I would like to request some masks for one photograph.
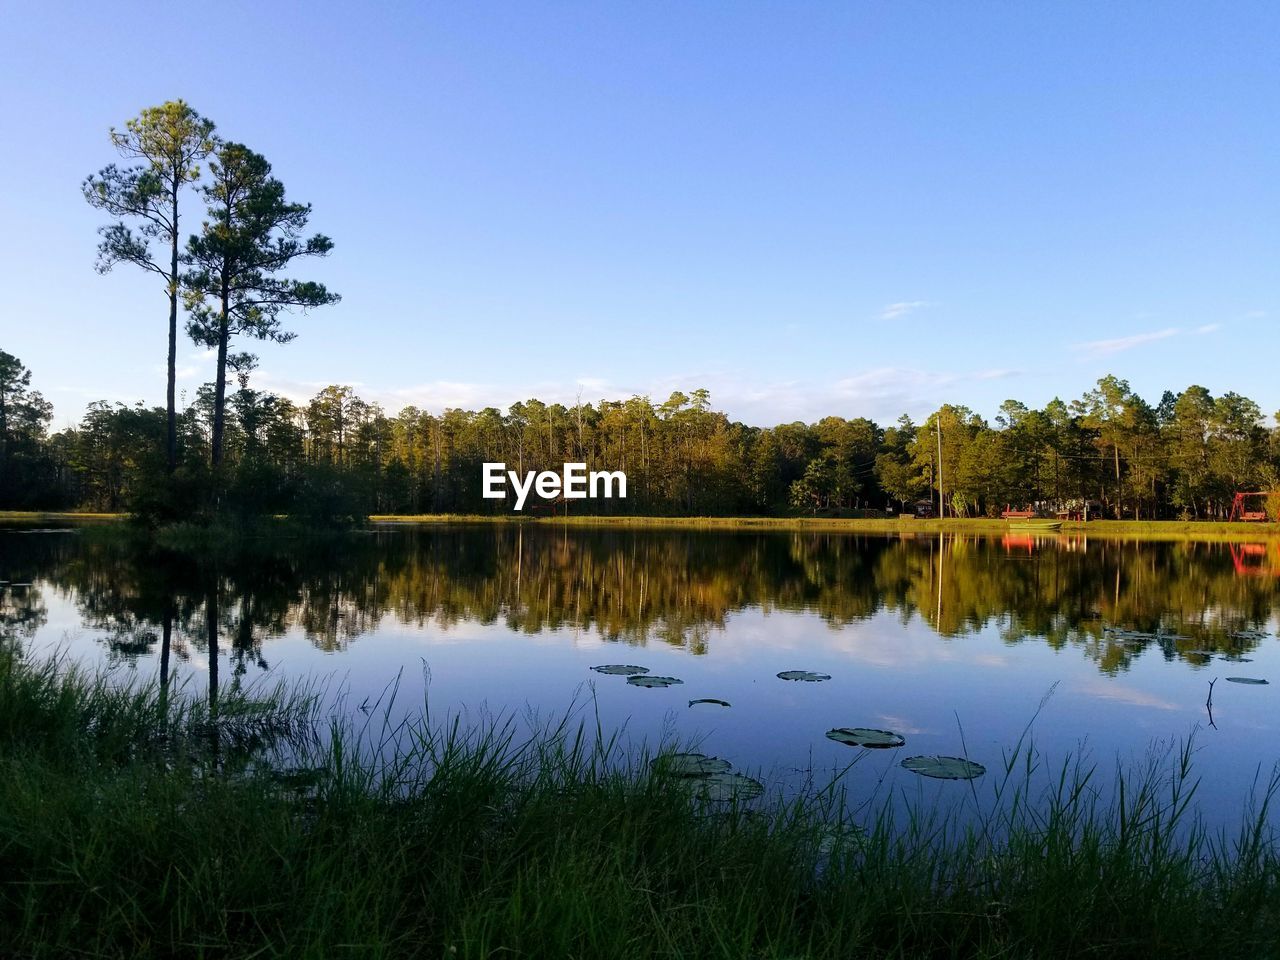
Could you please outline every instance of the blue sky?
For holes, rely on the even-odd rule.
[[[1008,396],[1033,404],[1079,396],[1106,372],[1124,377],[1147,398],[1194,383],[1253,396],[1268,415],[1280,407],[1276,328],[1280,271],[1280,5],[1272,3],[979,3],[219,4],[217,9],[171,4],[0,3],[0,104],[5,118],[0,180],[0,347],[23,359],[65,426],[94,398],[163,403],[166,301],[153,280],[123,266],[104,278],[92,270],[100,216],[81,199],[80,180],[115,158],[106,131],[149,105],[180,96],[218,123],[220,133],[266,154],[293,198],[314,204],[312,226],[334,238],[333,256],[295,271],[340,291],[342,304],[291,319],[296,342],[262,347],[257,384],[303,400],[328,383],[347,383],[388,408],[505,405],[534,395],[570,402],[709,387],[715,406],[757,425],[834,414],[890,420],[960,401],[989,417]],[[189,398],[212,371],[211,360],[184,343],[179,382]]]

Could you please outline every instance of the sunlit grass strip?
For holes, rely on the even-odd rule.
[[[858,519],[790,517],[694,517],[573,515],[566,517],[540,517],[503,513],[499,514],[458,514],[370,515],[369,522],[380,524],[498,524],[524,523],[594,527],[748,530],[760,529],[880,533],[958,533],[979,534],[1026,533],[1000,519],[979,518],[963,519]],[[1091,520],[1087,523],[1064,521],[1059,532],[1110,538],[1128,538],[1213,541],[1255,541],[1280,537],[1280,523],[1260,523],[1162,520],[1142,521]],[[115,521],[129,519],[127,514],[117,513],[0,511],[0,523]],[[306,530],[305,524],[289,528],[295,535]],[[288,517],[278,516],[273,519],[286,522]],[[181,540],[181,530],[172,536]],[[1052,538],[1052,532],[1037,534]]]
[[[1196,824],[1190,748],[1161,763],[1117,772],[1107,791],[1096,791],[1096,772],[1077,761],[1066,765],[1044,790],[1034,751],[1020,744],[1006,760],[993,795],[959,784],[956,795],[986,810],[972,822],[927,809],[896,823],[885,806],[852,816],[838,787],[741,809],[698,806],[679,780],[656,774],[597,727],[571,715],[525,734],[511,721],[469,727],[419,716],[394,724],[385,708],[360,727],[336,719],[324,741],[299,738],[287,771],[263,762],[242,765],[152,736],[152,726],[200,716],[194,702],[178,696],[162,706],[154,686],[119,690],[50,665],[10,663],[0,675],[0,953],[7,956],[404,957],[1236,957],[1272,955],[1280,922],[1280,869],[1266,819],[1275,784],[1263,789],[1234,837],[1210,835]]]
[[[0,522],[44,522],[68,520],[83,521],[110,521],[127,519],[128,514],[122,513],[110,513],[71,511],[26,511],[0,510]]]
[[[1051,539],[1057,533],[1020,529],[1001,519],[855,519],[788,517],[688,517],[571,515],[567,517],[537,517],[505,513],[472,515],[456,514],[372,515],[369,522],[381,524],[413,524],[530,523],[542,526],[555,525],[593,528],[650,528],[732,530],[798,530],[816,532],[1005,534],[1031,533]],[[1280,536],[1280,524],[1200,521],[1138,521],[1092,520],[1087,523],[1064,521],[1059,532],[1110,538],[1126,538],[1192,540],[1255,541]]]

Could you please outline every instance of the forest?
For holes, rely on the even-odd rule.
[[[1141,519],[1226,519],[1235,491],[1272,488],[1280,471],[1280,428],[1265,426],[1258,405],[1244,396],[1192,386],[1149,404],[1113,375],[1071,402],[1055,399],[1039,410],[1009,399],[991,422],[966,407],[946,404],[919,425],[905,415],[892,425],[835,416],[762,428],[743,424],[714,409],[708,391],[676,392],[660,403],[643,396],[567,406],[533,399],[501,409],[425,411],[409,406],[392,415],[346,386],[328,386],[304,404],[253,387],[246,372],[227,394],[221,461],[215,469],[211,456],[217,419],[215,386],[207,383],[176,417],[177,469],[167,472],[165,408],[93,402],[78,426],[50,433],[51,406],[32,385],[32,374],[17,358],[0,350],[0,509],[85,509],[163,515],[185,505],[186,511],[215,510],[231,516],[281,513],[328,521],[376,514],[510,513],[509,503],[481,499],[481,463],[500,460],[517,470],[559,469],[566,460],[628,473],[628,498],[574,503],[575,512],[651,515],[876,516],[937,496],[937,459],[941,449],[946,513],[960,517],[997,516],[1004,508],[1039,504],[1048,509],[1090,501],[1100,516]],[[562,505],[535,504],[525,512],[543,516]]]

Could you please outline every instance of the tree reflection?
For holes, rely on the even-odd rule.
[[[254,548],[216,565],[186,555],[140,550],[109,536],[51,543],[45,537],[6,538],[9,566],[30,571],[38,587],[5,593],[0,609],[5,624],[30,636],[41,623],[40,589],[54,589],[75,600],[85,624],[103,631],[113,656],[128,658],[159,651],[163,681],[170,676],[170,653],[184,660],[190,647],[208,654],[211,688],[217,685],[217,650],[224,640],[235,683],[250,669],[267,669],[266,644],[290,630],[300,630],[319,650],[342,651],[387,620],[448,631],[461,622],[495,623],[526,634],[565,628],[596,632],[609,641],[641,646],[657,641],[707,655],[732,614],[747,609],[815,613],[834,628],[888,613],[904,624],[920,619],[945,640],[992,629],[1007,643],[1043,642],[1058,650],[1072,647],[1108,674],[1126,669],[1136,656],[1154,645],[1163,657],[1203,664],[1206,652],[1239,656],[1256,647],[1262,637],[1239,632],[1264,627],[1273,613],[1279,578],[1238,574],[1238,546],[1189,542],[1164,543],[1056,537],[1011,540],[958,535],[875,537],[813,532],[764,533],[594,530],[537,525],[400,529]],[[1117,637],[1104,631],[1106,626],[1182,637]]]

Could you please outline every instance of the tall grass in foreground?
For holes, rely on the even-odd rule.
[[[924,809],[897,823],[886,806],[852,815],[837,785],[792,800],[711,808],[591,725],[568,719],[519,734],[515,724],[375,720],[360,728],[338,719],[323,738],[298,723],[315,705],[280,692],[213,716],[191,699],[143,685],[122,689],[54,664],[30,664],[0,652],[0,955],[22,957],[910,957],[1253,957],[1277,954],[1280,869],[1266,818],[1274,784],[1263,790],[1235,836],[1209,835],[1195,823],[1190,750],[1163,763],[1118,772],[1113,797],[1094,789],[1094,772],[1078,763],[1064,765],[1047,790],[1039,789],[1034,751],[1020,743],[994,775],[1000,780],[977,821]],[[254,717],[240,746],[266,745],[253,762],[230,762],[235,715]]]

